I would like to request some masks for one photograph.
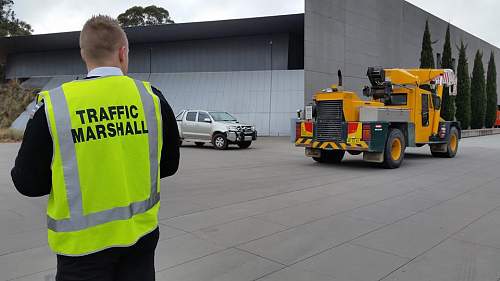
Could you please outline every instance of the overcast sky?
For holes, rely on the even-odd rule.
[[[26,21],[32,25],[36,34],[79,30],[87,18],[94,14],[108,14],[115,17],[133,5],[147,6],[152,4],[166,8],[176,22],[187,22],[250,17],[297,13],[304,13],[304,0],[156,0],[138,0],[134,1],[128,0],[14,0],[15,4],[14,8],[19,18]],[[500,31],[496,30],[496,26],[500,26],[500,0],[442,0],[438,1],[428,0],[408,0],[412,3],[437,16],[483,39],[500,47]]]

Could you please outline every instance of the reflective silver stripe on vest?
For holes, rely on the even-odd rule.
[[[156,205],[160,200],[160,195],[157,191],[158,177],[158,124],[153,96],[148,93],[143,83],[139,81],[135,81],[137,87],[140,94],[148,129],[151,190],[150,198],[139,202],[134,202],[127,206],[119,207],[83,216],[82,200],[75,145],[72,138],[71,131],[71,125],[69,109],[67,103],[62,87],[52,90],[49,93],[53,108],[63,168],[64,179],[66,186],[67,197],[70,210],[70,218],[67,219],[57,220],[47,216],[47,221],[48,229],[58,232],[66,232],[77,231],[102,224],[118,220],[124,220],[129,219],[135,215],[144,213]]]
[[[157,193],[158,167],[158,130],[158,126],[154,101],[152,96],[148,92],[143,82],[142,81],[134,80],[139,91],[141,96],[141,101],[142,101],[148,129],[150,169],[151,187],[151,196]]]
[[[75,145],[72,140],[71,129],[71,121],[67,101],[61,86],[49,92],[50,98],[53,108],[56,130],[59,143],[61,157],[63,168],[64,181],[66,186],[66,192],[71,217],[77,217],[83,214],[81,189],[80,188],[80,183]]]

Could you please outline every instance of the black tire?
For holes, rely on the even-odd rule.
[[[459,133],[457,128],[455,127],[451,127],[450,130],[449,140],[446,147],[447,151],[445,152],[440,152],[434,151],[432,145],[431,148],[431,153],[434,157],[443,158],[454,158],[456,155],[458,150],[459,140]]]
[[[215,148],[219,150],[226,150],[228,146],[228,142],[226,136],[223,134],[215,134],[212,139],[212,143]]]
[[[351,150],[347,152],[350,154],[355,156],[358,155],[359,155],[363,152],[361,151]]]
[[[195,142],[195,145],[199,147],[200,147],[204,146],[204,142]]]
[[[336,164],[341,163],[342,160],[345,154],[345,150],[322,150],[321,153],[320,157],[313,157],[313,160],[320,163],[325,163]]]
[[[402,163],[403,163],[405,150],[406,148],[405,138],[401,130],[395,128],[390,130],[388,138],[386,142],[384,153],[384,159],[383,166],[388,169],[392,169],[399,168]]]
[[[242,141],[244,142],[239,142],[238,145],[241,149],[245,149],[250,147],[252,143],[252,141]]]

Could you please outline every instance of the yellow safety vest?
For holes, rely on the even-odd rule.
[[[40,93],[45,105],[45,111],[53,141],[52,188],[49,198],[47,211],[48,239],[49,245],[55,253],[71,256],[80,256],[96,252],[107,248],[133,245],[137,240],[157,228],[160,197],[159,165],[162,142],[162,123],[159,99],[152,91],[148,82],[137,81],[125,76],[109,76],[100,78],[68,82],[58,88]]]

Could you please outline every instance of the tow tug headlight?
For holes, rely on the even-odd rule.
[[[440,129],[439,133],[439,137],[442,139],[444,139],[446,136],[447,130],[445,126],[442,126]]]

